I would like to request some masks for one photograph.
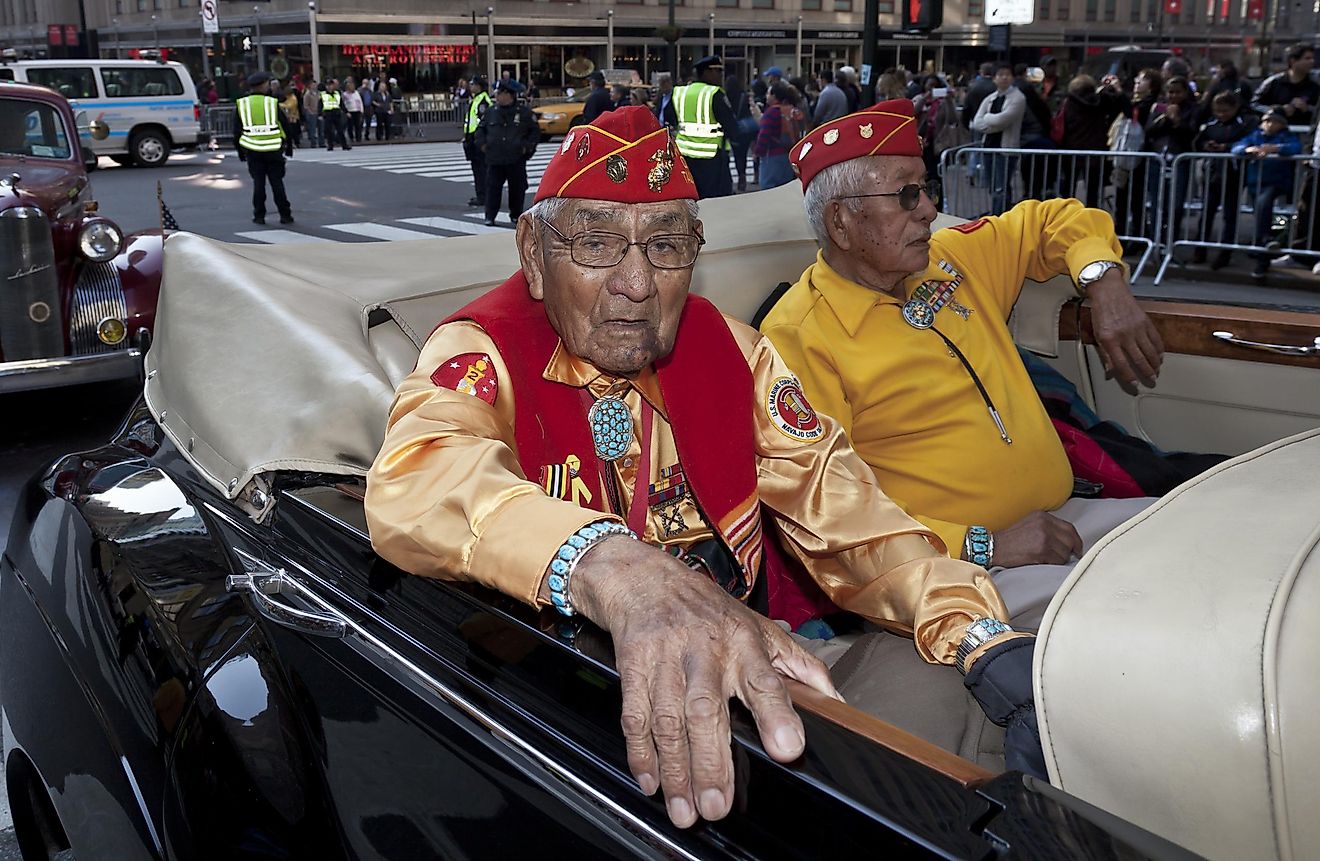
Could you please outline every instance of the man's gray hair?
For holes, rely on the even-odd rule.
[[[852,194],[867,193],[870,189],[865,186],[868,180],[867,173],[872,157],[851,159],[825,168],[814,176],[804,193],[804,205],[807,222],[821,248],[828,248],[830,240],[826,222],[826,208],[830,201]],[[854,212],[861,208],[858,200],[845,200],[841,203]]]
[[[566,209],[578,199],[572,198],[550,197],[535,203],[522,214],[521,218],[530,219],[534,228],[538,219],[548,222],[556,222]],[[699,206],[697,200],[684,200],[690,218],[694,223],[699,217]]]

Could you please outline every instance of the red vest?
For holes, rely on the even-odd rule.
[[[706,299],[689,295],[684,307],[673,351],[654,365],[687,484],[699,507],[742,569],[743,581],[729,589],[736,597],[746,599],[762,562],[764,538],[758,497],[753,412],[755,401],[752,374],[721,313]],[[544,379],[544,372],[560,340],[546,317],[542,303],[531,298],[522,271],[444,321],[472,320],[492,338],[512,377],[518,397],[514,428],[518,459],[526,476],[535,480],[543,466],[563,464],[573,454],[581,461],[581,476],[592,490],[590,507],[608,512],[604,481],[613,479],[595,453],[580,389]],[[773,549],[769,556],[771,583],[781,557]]]

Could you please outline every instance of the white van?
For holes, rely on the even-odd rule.
[[[84,136],[83,144],[119,163],[153,167],[165,164],[173,147],[194,147],[201,141],[201,111],[192,77],[181,63],[146,60],[22,60],[0,61],[0,78],[45,86],[67,97],[76,112],[85,110],[89,119],[99,119],[110,127],[109,137],[99,141]]]

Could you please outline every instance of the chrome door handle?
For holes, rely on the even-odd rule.
[[[255,568],[259,570],[245,570],[244,574],[226,576],[226,592],[248,592],[259,612],[268,619],[278,624],[303,633],[330,638],[345,638],[348,628],[347,621],[333,613],[318,613],[301,610],[274,600],[271,596],[289,593],[297,593],[301,587],[282,569],[276,569],[240,550],[235,550],[248,563],[244,568]]]
[[[1253,341],[1236,337],[1233,333],[1225,331],[1216,331],[1212,333],[1214,338],[1224,342],[1247,348],[1286,355],[1309,356],[1320,356],[1320,337],[1317,337],[1312,345],[1289,345],[1271,344]]]

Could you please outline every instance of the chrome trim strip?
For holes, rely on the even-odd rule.
[[[434,693],[486,729],[492,736],[501,740],[535,762],[551,775],[556,777],[665,850],[686,861],[701,861],[700,857],[687,850],[544,753],[518,737],[509,729],[454,690],[429,674],[350,618],[295,578],[285,580],[308,601],[344,620],[349,629],[385,657],[413,676]],[[303,566],[286,559],[294,568],[325,588],[329,588],[325,581]],[[282,571],[236,548],[231,549],[272,573]],[[231,516],[210,504],[204,504],[207,509],[225,521],[238,525]]]
[[[127,757],[121,754],[120,759],[121,765],[127,778],[143,819],[147,828],[158,858],[164,856],[163,847],[150,814],[145,800]]]
[[[142,354],[136,347],[111,353],[86,356],[75,356],[5,362],[0,362],[0,394],[35,389],[113,380],[135,376],[141,366]]]

